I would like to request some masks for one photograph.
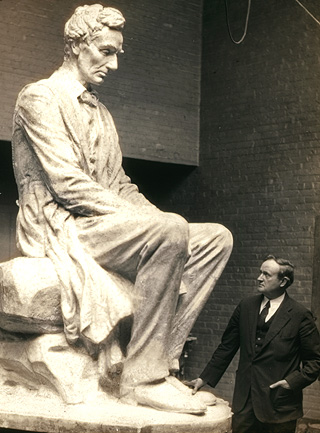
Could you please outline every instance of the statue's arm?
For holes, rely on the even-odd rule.
[[[41,167],[44,181],[54,198],[58,202],[71,212],[89,216],[94,215],[113,213],[120,209],[132,211],[133,205],[113,191],[104,188],[88,176],[81,165],[81,152],[73,142],[65,125],[58,102],[49,88],[44,85],[34,85],[28,87],[19,97],[16,108],[15,121],[21,129],[24,136]]]

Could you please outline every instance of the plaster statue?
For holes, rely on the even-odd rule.
[[[188,222],[179,215],[163,212],[148,201],[131,181],[122,168],[122,157],[114,122],[108,110],[99,100],[91,85],[101,85],[108,73],[118,68],[118,56],[122,54],[124,18],[119,10],[96,4],[77,8],[65,26],[65,56],[61,67],[48,78],[26,86],[19,94],[14,114],[13,143],[13,161],[19,196],[19,211],[17,221],[17,243],[23,257],[1,267],[5,281],[1,295],[0,325],[4,338],[11,339],[16,354],[19,347],[29,345],[21,356],[31,368],[18,373],[30,384],[36,373],[46,382],[59,375],[55,358],[65,350],[70,358],[63,367],[69,371],[64,381],[91,380],[84,376],[90,362],[96,363],[100,386],[110,393],[117,391],[120,401],[134,405],[141,405],[172,412],[199,414],[206,412],[208,402],[200,395],[192,396],[191,391],[176,378],[181,351],[193,325],[225,267],[232,249],[232,235],[223,225],[213,223],[197,224]],[[77,402],[77,384],[65,399],[70,402]],[[44,368],[42,351],[45,345],[51,367]],[[51,385],[64,395],[66,387],[52,380]]]

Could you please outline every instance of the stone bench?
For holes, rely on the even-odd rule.
[[[12,260],[0,264],[0,328],[7,331],[29,334],[34,334],[57,333],[63,331],[63,323],[60,305],[60,290],[59,281],[52,262],[47,258],[35,258],[19,257]]]
[[[60,283],[51,260],[47,258],[35,258],[19,257],[0,264],[0,368],[0,380],[5,383],[37,390],[46,386],[57,393],[67,403],[78,403],[83,401],[89,390],[98,390],[100,382],[105,382],[108,371],[118,371],[117,366],[122,358],[121,344],[119,332],[106,343],[106,348],[97,361],[93,360],[83,348],[72,347],[67,343],[63,330],[63,322],[60,303]],[[132,283],[120,277],[113,274],[115,283],[125,285],[129,291],[132,290]]]

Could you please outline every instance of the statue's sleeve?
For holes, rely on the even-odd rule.
[[[46,85],[36,84],[27,87],[19,96],[15,114],[15,122],[19,125],[26,140],[40,165],[44,181],[55,200],[72,213],[76,213],[88,216],[99,215],[118,212],[119,210],[134,211],[132,203],[111,190],[103,188],[100,184],[91,179],[86,173],[82,165],[81,150],[74,143],[67,128],[57,99]]]

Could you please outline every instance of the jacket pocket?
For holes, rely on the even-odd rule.
[[[285,412],[292,411],[297,409],[301,406],[302,402],[302,390],[296,390],[286,389],[281,387],[277,387],[279,388],[272,389],[270,393],[270,398],[274,409],[278,412]]]

